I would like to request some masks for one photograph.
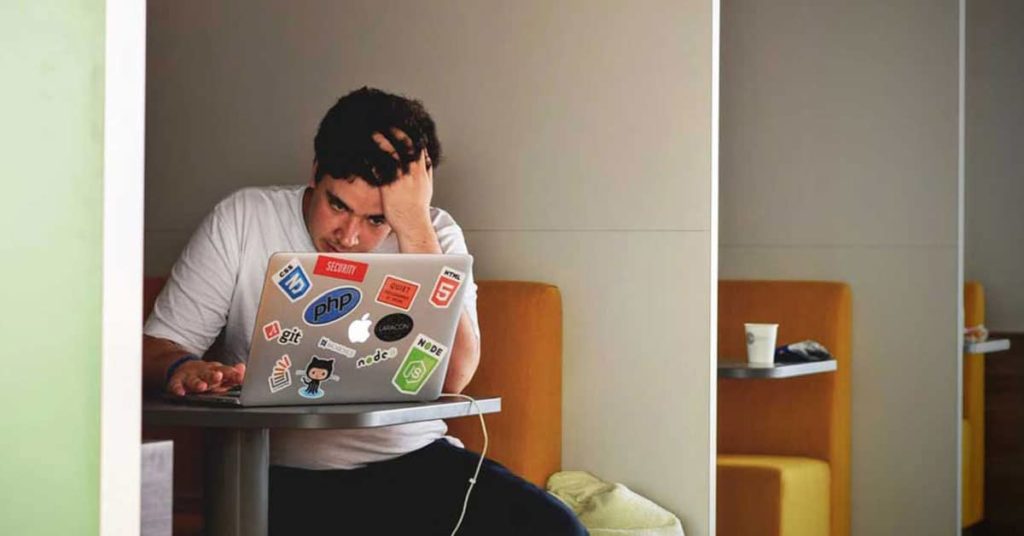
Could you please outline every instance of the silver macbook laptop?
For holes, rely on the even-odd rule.
[[[270,258],[259,305],[244,382],[240,389],[226,395],[187,395],[188,400],[247,406],[266,406],[434,400],[440,396],[473,258],[467,255],[278,253]]]

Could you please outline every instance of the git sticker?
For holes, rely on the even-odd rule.
[[[319,256],[314,269],[314,274],[340,279],[358,282],[363,282],[368,269],[368,264],[360,262],[348,260],[341,258],[325,256]]]
[[[408,311],[411,307],[419,290],[420,285],[414,282],[403,279],[387,274],[376,297],[376,302],[385,305]]]
[[[321,349],[325,349],[342,355],[348,358],[353,358],[356,354],[356,350],[348,347],[342,344],[332,340],[324,336],[318,342],[317,347]]]
[[[433,305],[438,308],[448,308],[454,296],[465,279],[465,274],[446,266],[442,270],[436,282],[429,301]]]
[[[298,345],[301,341],[303,334],[302,330],[296,326],[285,330],[281,332],[277,342],[283,345],[289,344]]]
[[[395,347],[391,347],[390,349],[384,350],[378,348],[373,354],[360,358],[356,363],[356,369],[368,367],[393,358],[397,356],[399,350]]]
[[[277,360],[271,374],[268,378],[268,382],[271,393],[276,393],[292,385],[291,369],[292,363],[288,355],[284,355]]]
[[[301,264],[297,258],[293,258],[280,270],[271,277],[275,284],[288,298],[292,302],[296,302],[307,294],[311,288],[311,284],[309,279]]]
[[[281,333],[281,327],[279,322],[275,320],[263,326],[262,330],[266,340],[269,341],[276,339]]]
[[[405,394],[414,395],[418,393],[436,369],[446,353],[448,349],[425,335],[420,334],[410,348],[392,381],[393,385],[401,392]]]

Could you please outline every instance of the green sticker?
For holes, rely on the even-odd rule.
[[[392,381],[396,388],[403,393],[413,395],[417,394],[430,377],[447,352],[447,348],[426,336],[419,334],[410,348]]]

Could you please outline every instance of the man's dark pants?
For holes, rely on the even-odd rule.
[[[315,471],[273,466],[270,473],[270,509],[269,522],[271,535],[370,535],[449,536],[461,512],[467,486],[479,459],[479,455],[454,446],[442,439],[418,450],[390,461],[375,463],[356,470]],[[587,534],[573,512],[557,499],[490,460],[485,460],[469,501],[469,506],[458,534],[465,536],[487,535],[574,536]]]

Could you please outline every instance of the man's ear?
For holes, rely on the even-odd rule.
[[[311,172],[308,185],[311,189],[316,187],[316,179],[318,172],[318,163],[315,158],[312,164]]]

